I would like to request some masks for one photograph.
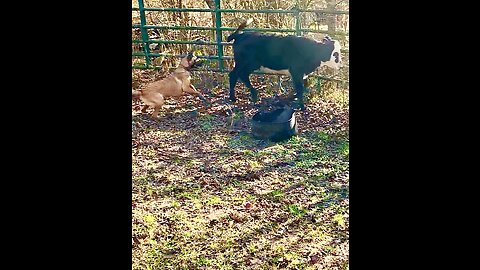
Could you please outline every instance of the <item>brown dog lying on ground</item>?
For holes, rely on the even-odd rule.
[[[152,115],[153,118],[157,118],[159,111],[163,105],[165,97],[173,97],[180,96],[186,93],[197,95],[203,102],[207,104],[209,103],[199,91],[197,91],[190,81],[191,79],[191,75],[189,71],[196,63],[197,57],[190,53],[182,59],[178,67],[167,77],[161,80],[153,82],[149,84],[141,90],[132,90],[132,97],[141,99],[146,105],[144,105],[141,111],[145,114],[148,107],[153,107],[154,111]]]

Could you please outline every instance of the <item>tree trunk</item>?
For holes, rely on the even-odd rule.
[[[215,9],[215,1],[213,0],[205,0],[205,2],[210,9]],[[211,13],[212,19],[212,27],[215,27],[216,25],[216,20],[215,13],[213,12]],[[216,37],[216,31],[214,30],[211,31],[211,37],[210,35],[211,40],[214,40]]]
[[[327,22],[328,30],[329,34],[334,34],[332,33],[336,32],[336,15],[334,14],[329,14],[329,16],[327,16]],[[328,11],[332,11],[335,10],[336,2],[335,0],[327,0],[327,9]]]
[[[188,13],[186,12],[178,12],[178,18],[180,22],[180,25],[187,26],[188,26],[189,18]],[[180,40],[187,40],[187,31],[179,31]],[[180,44],[180,50],[181,52],[185,52],[189,50],[188,45],[186,44]],[[183,2],[182,0],[178,0],[178,8],[184,8],[186,7]]]

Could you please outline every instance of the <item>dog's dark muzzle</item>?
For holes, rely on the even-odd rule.
[[[196,68],[200,67],[204,64],[205,60],[203,59],[196,58],[190,67],[191,68]]]

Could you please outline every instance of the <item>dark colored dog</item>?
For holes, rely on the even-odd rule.
[[[238,78],[250,89],[251,98],[254,103],[258,100],[257,90],[252,86],[249,79],[249,75],[256,70],[272,73],[287,75],[291,76],[294,86],[296,92],[295,96],[299,103],[299,107],[304,109],[303,97],[304,87],[304,77],[313,71],[321,65],[325,65],[337,69],[341,66],[340,47],[339,42],[326,37],[320,42],[303,37],[299,37],[290,35],[286,36],[270,35],[253,32],[241,32],[251,21],[251,19],[239,25],[236,31],[227,38],[228,42],[234,40],[233,46],[235,65],[234,69],[229,73],[230,89],[229,97],[232,102],[236,101],[234,88],[237,82]]]

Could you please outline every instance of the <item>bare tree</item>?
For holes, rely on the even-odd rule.
[[[328,32],[332,33],[336,31],[336,19],[335,14],[329,14],[331,15],[327,17],[327,20]],[[337,2],[336,0],[327,0],[327,9],[328,11],[332,11],[335,10],[335,9]]]
[[[215,9],[215,0],[205,0],[205,2],[210,9]],[[216,21],[215,13],[213,12],[211,13],[212,23],[212,27],[215,27]],[[212,41],[215,37],[215,30],[212,30],[211,33],[211,35]]]

